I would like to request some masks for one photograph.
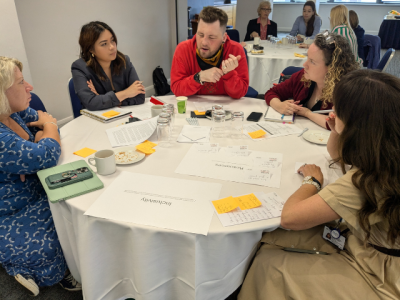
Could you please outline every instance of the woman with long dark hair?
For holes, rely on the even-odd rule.
[[[80,58],[73,63],[71,69],[75,90],[84,108],[91,110],[101,110],[117,106],[121,106],[143,104],[145,99],[145,89],[136,72],[128,56],[121,53],[117,48],[117,38],[113,30],[106,23],[95,21],[84,25],[82,27],[79,39],[80,49]]]
[[[243,284],[239,299],[297,299],[302,300],[329,299],[400,299],[400,284],[398,273],[400,269],[400,121],[400,79],[388,74],[370,70],[356,70],[345,75],[335,87],[333,95],[334,111],[327,119],[332,130],[327,149],[335,164],[340,165],[344,175],[340,179],[321,190],[324,178],[319,167],[306,164],[297,171],[305,177],[302,185],[286,202],[282,211],[281,226],[291,231],[280,229],[263,235],[260,248]],[[294,253],[306,250],[314,254]],[[344,245],[342,251],[335,245]],[[289,251],[282,251],[287,247]],[[351,169],[345,173],[345,169]]]
[[[303,37],[309,37],[314,40],[315,35],[319,33],[322,24],[322,20],[316,12],[316,9],[314,1],[307,1],[303,7],[303,12],[302,16],[297,17],[293,25],[292,29],[290,33],[291,36],[297,36],[298,41],[303,42]]]

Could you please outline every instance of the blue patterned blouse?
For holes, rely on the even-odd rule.
[[[63,278],[66,268],[65,260],[60,246],[45,192],[36,174],[39,170],[55,166],[61,154],[61,148],[57,141],[46,137],[35,144],[34,137],[38,128],[27,129],[26,123],[37,121],[39,116],[35,110],[29,108],[24,111],[12,114],[11,118],[19,124],[29,135],[29,141],[22,138],[2,123],[0,123],[0,263],[12,277],[18,274],[32,276],[39,286],[47,286],[57,283]],[[24,183],[20,178],[21,173],[27,177]]]

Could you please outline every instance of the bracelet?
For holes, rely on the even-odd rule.
[[[321,185],[319,181],[313,177],[312,176],[309,176],[305,177],[302,183],[302,185],[306,184],[310,184],[316,187],[316,188],[318,192],[321,190]]]
[[[41,126],[45,127],[44,126],[49,123],[55,125],[57,128],[58,130],[58,125],[56,123],[52,122],[46,122]]]

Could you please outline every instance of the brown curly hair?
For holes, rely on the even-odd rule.
[[[326,108],[328,103],[332,103],[332,97],[335,86],[346,73],[359,69],[359,65],[356,61],[347,39],[337,34],[325,32],[326,33],[317,34],[313,43],[320,49],[323,51],[326,66],[328,66],[328,71],[325,77],[321,100],[323,101],[322,108]],[[312,81],[307,79],[303,76],[301,80],[306,87],[310,87]]]

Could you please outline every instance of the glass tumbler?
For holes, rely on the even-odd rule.
[[[241,111],[237,111],[239,112],[234,112],[232,113],[231,126],[230,130],[231,132],[230,136],[235,139],[239,139],[243,137],[243,131],[244,113]]]
[[[167,118],[159,117],[157,121],[157,135],[158,145],[161,147],[169,147],[171,146],[170,139],[170,126],[169,121]]]
[[[174,110],[169,107],[165,107],[162,109],[162,113],[169,113],[171,118],[170,123],[171,127],[171,131],[173,127],[175,122],[175,117]]]
[[[217,110],[213,112],[213,117],[212,136],[215,138],[222,138],[226,136],[225,117],[225,111],[223,110]]]

